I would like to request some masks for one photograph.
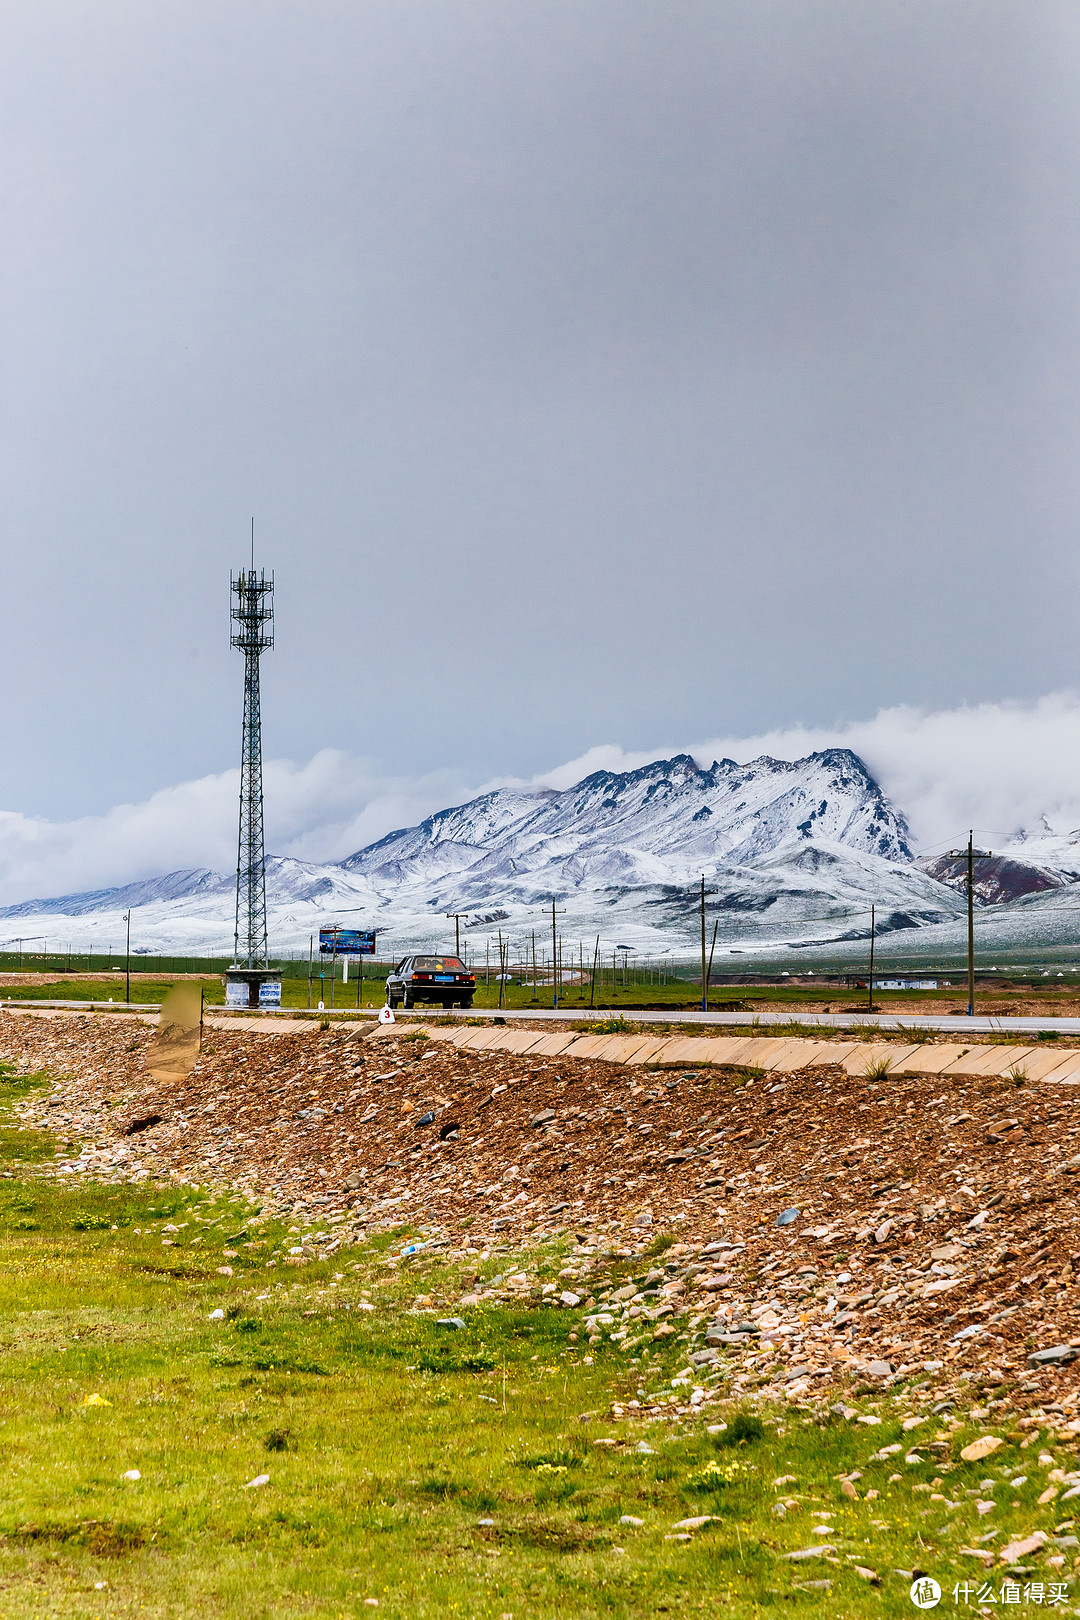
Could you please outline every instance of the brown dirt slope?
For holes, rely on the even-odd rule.
[[[347,1210],[354,1233],[411,1221],[473,1253],[527,1245],[560,1230],[625,1253],[640,1252],[662,1232],[676,1239],[643,1295],[604,1306],[607,1322],[587,1318],[587,1332],[630,1336],[676,1332],[739,1360],[734,1386],[797,1398],[862,1376],[887,1382],[918,1367],[953,1390],[967,1384],[1004,1405],[1059,1407],[1063,1423],[1075,1409],[1073,1365],[1031,1367],[1032,1352],[1080,1344],[1074,1272],[1080,1261],[1074,1173],[1080,1164],[1080,1107],[1072,1091],[977,1075],[864,1080],[835,1065],[751,1080],[731,1069],[657,1075],[602,1061],[455,1049],[398,1027],[388,1035],[311,1025],[278,1034],[215,1029],[194,1072],[182,1083],[161,1087],[144,1070],[152,1031],[136,1021],[0,1016],[0,1053],[26,1070],[46,1067],[60,1078],[51,1092],[25,1104],[26,1115],[89,1145],[62,1170],[134,1177],[153,1173],[251,1188],[295,1209]],[[161,1123],[126,1137],[130,1122],[157,1114]]]

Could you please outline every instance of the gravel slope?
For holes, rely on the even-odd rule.
[[[1080,1259],[1073,1156],[1080,1153],[1080,1109],[1071,1094],[997,1078],[853,1078],[837,1066],[750,1080],[735,1070],[658,1073],[584,1059],[460,1051],[396,1027],[390,1034],[309,1025],[283,1033],[213,1030],[195,1072],[182,1083],[155,1085],[144,1068],[153,1031],[133,1019],[0,1015],[0,1054],[26,1071],[46,1068],[61,1079],[23,1105],[24,1117],[86,1147],[76,1156],[59,1155],[57,1173],[136,1178],[152,1174],[233,1185],[334,1225],[332,1241],[408,1223],[467,1257],[522,1251],[559,1231],[580,1240],[562,1278],[564,1305],[580,1314],[582,1334],[613,1339],[628,1355],[657,1337],[678,1336],[707,1400],[711,1384],[811,1403],[915,1378],[929,1400],[986,1400],[986,1412],[1040,1411],[1067,1427],[1075,1414],[1080,1324],[1073,1273]],[[604,1287],[605,1258],[643,1255],[651,1253],[635,1286]],[[521,1297],[526,1274],[463,1300]],[[1035,1368],[1029,1357],[1057,1346],[1064,1363]],[[125,1135],[131,1124],[157,1115],[159,1122]],[[303,1254],[257,1264],[303,1264]]]

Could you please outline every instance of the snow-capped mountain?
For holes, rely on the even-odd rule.
[[[764,757],[745,765],[720,760],[706,769],[684,754],[625,773],[597,772],[567,790],[499,789],[389,835],[340,863],[322,865],[275,857],[267,862],[267,892],[272,948],[280,953],[304,950],[321,923],[378,927],[388,950],[446,941],[448,912],[463,913],[466,932],[481,940],[499,927],[516,941],[545,927],[544,911],[556,899],[564,935],[632,945],[639,952],[685,951],[695,935],[700,877],[706,876],[709,911],[720,919],[720,951],[731,941],[866,937],[871,903],[877,906],[879,931],[945,922],[962,911],[963,897],[912,864],[907,824],[853,752],[832,748],[793,762]],[[0,911],[12,935],[42,934],[97,950],[119,942],[122,912],[133,909],[133,936],[142,951],[223,951],[231,947],[234,876],[202,870],[179,872],[116,889],[19,904]]]
[[[422,871],[428,877],[468,872],[474,882],[481,866],[498,881],[525,872],[561,874],[557,888],[629,883],[681,882],[720,863],[731,868],[751,863],[788,844],[825,841],[895,862],[912,860],[907,825],[853,752],[834,748],[791,763],[764,757],[744,766],[725,759],[704,770],[685,754],[626,773],[596,772],[566,791],[499,789],[465,805],[438,813],[414,828],[396,831],[342,863],[347,870],[394,882]]]

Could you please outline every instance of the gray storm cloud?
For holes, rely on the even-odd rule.
[[[119,825],[118,800],[168,810],[180,781],[225,781],[239,754],[240,667],[228,646],[228,569],[242,565],[253,511],[259,560],[277,569],[278,642],[265,667],[266,753],[278,759],[377,759],[389,783],[526,777],[609,736],[641,749],[659,738],[772,735],[801,717],[815,733],[870,713],[930,713],[1034,701],[1075,684],[1077,470],[1080,466],[1078,9],[1048,0],[631,0],[618,5],[457,0],[185,0],[185,5],[0,3],[0,334],[0,517],[4,539],[0,728],[5,801],[40,826]],[[350,814],[282,821],[285,842]],[[900,784],[930,801],[930,758]]]

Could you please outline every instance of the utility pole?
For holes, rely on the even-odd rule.
[[[309,958],[308,991],[307,1006],[310,1011],[311,1007],[312,987],[313,959],[313,934],[309,938]]]
[[[455,913],[450,914],[445,914],[447,920],[453,919],[455,922],[455,955],[460,959],[461,955],[460,944],[460,917],[464,914]]]
[[[130,1005],[130,931],[131,915],[130,909],[125,913],[126,931],[126,993],[125,1000]]]
[[[599,962],[599,954],[600,936],[597,934],[596,939],[591,977],[589,1008],[594,1007],[595,1001],[595,995],[596,981]]]
[[[556,920],[557,914],[557,906],[556,897],[553,895],[551,903],[552,974],[553,978],[553,1009],[557,1009],[559,1005],[559,978],[561,958],[561,948],[558,941]]]
[[[968,1016],[974,1016],[975,1005],[974,928],[974,866],[973,829],[970,829],[967,853],[968,942]]]
[[[873,1012],[874,951],[875,945],[876,912],[875,907],[872,903],[871,915],[870,958],[868,992],[868,1012]]]
[[[705,879],[702,873],[700,892],[700,940],[701,962],[702,1012],[708,1012],[708,993],[706,959],[706,928],[705,905]]]

